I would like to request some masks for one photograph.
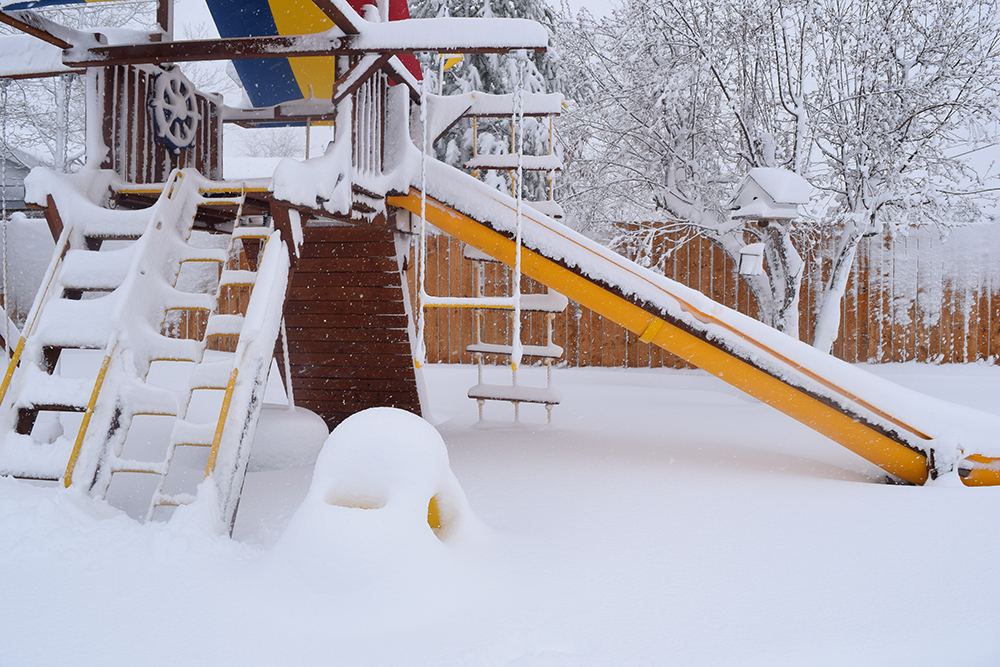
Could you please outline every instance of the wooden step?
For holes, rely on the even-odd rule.
[[[546,388],[515,385],[501,385],[480,383],[469,389],[467,397],[478,400],[485,400],[506,401],[516,403],[531,403],[549,405],[556,405],[560,403],[562,398],[561,392],[551,388]]]
[[[527,356],[554,359],[562,358],[565,350],[560,346],[553,343],[544,346],[530,345],[522,345],[522,355]],[[475,343],[465,347],[468,352],[476,354],[493,354],[509,356],[513,354],[513,347],[509,345],[488,343]]]

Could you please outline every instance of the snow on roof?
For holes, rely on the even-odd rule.
[[[786,169],[780,168],[752,168],[745,178],[755,182],[769,196],[773,199],[774,203],[783,204],[805,204],[809,202],[812,190],[812,186],[802,177]],[[742,189],[742,185],[737,189]]]
[[[799,217],[798,205],[809,203],[812,186],[800,176],[788,170],[780,168],[752,168],[738,184],[728,206],[734,218],[754,219],[789,220]]]
[[[62,72],[68,72],[73,71],[62,64],[62,50],[55,46],[28,35],[19,34],[0,37],[0,76],[5,76]]]
[[[475,48],[546,49],[548,44],[548,33],[542,25],[527,19],[503,18],[450,18],[411,19],[374,24],[366,22],[361,33],[351,40],[352,48],[367,51],[378,51],[395,49],[416,50],[462,51]]]

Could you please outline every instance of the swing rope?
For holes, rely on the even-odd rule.
[[[515,81],[514,104],[512,112],[512,125],[515,129],[517,162],[515,191],[516,207],[515,232],[515,263],[512,290],[514,304],[512,330],[512,348],[511,365],[514,385],[517,384],[516,372],[522,360],[523,348],[521,337],[521,259],[523,176],[524,108],[523,64],[526,54],[522,51],[514,53],[515,63]]]
[[[428,144],[427,109],[428,104],[427,89],[428,78],[426,68],[424,68],[420,94],[420,118],[422,130],[421,169],[421,201],[416,273],[417,309],[417,322],[415,360],[415,366],[419,368],[426,363],[425,324],[424,304],[427,298],[425,289],[426,275],[426,173]]]
[[[2,188],[2,209],[0,209],[0,220],[2,224],[2,285],[4,318],[3,327],[4,349],[6,358],[10,359],[9,324],[10,320],[8,290],[8,239],[7,235],[8,225],[7,168],[8,154],[9,154],[7,138],[8,102],[8,87],[11,80],[4,78],[0,84],[0,104],[2,104],[2,145],[3,149],[2,162],[0,166],[0,188]]]

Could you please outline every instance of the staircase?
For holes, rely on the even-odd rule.
[[[277,232],[265,227],[241,227],[243,196],[238,187],[225,193],[195,172],[174,171],[153,207],[136,211],[108,210],[66,193],[56,194],[64,227],[0,389],[0,474],[79,487],[150,520],[159,509],[193,502],[198,483],[210,475],[223,521],[232,525],[280,320],[288,269],[288,256]],[[225,235],[192,234],[194,219],[205,208],[232,212],[233,232]],[[235,288],[249,293],[244,312],[219,308],[220,296]],[[207,314],[203,336],[182,337],[176,322]],[[178,466],[177,455],[182,449],[200,452],[197,456]],[[254,266],[238,267],[251,256]]]

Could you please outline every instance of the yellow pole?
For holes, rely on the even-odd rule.
[[[22,354],[26,339],[23,335],[19,340],[10,361],[1,386],[0,387],[0,403],[2,403],[7,391],[14,372]]]
[[[63,479],[64,487],[68,488],[72,483],[72,479],[76,464],[78,460],[84,439],[86,434],[108,369],[110,365],[112,355],[110,352],[103,361],[87,406]]]
[[[210,476],[214,470],[219,448],[224,430],[238,374],[238,368],[233,368],[225,391],[223,403],[217,425],[205,473],[206,478]]]

